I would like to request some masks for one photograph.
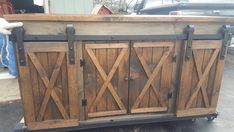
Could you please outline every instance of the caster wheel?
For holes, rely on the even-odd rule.
[[[217,117],[211,116],[213,117],[207,117],[207,121],[210,122],[211,122]]]
[[[207,118],[208,122],[212,122],[216,117],[217,119],[218,113],[213,114],[215,115],[209,116]]]

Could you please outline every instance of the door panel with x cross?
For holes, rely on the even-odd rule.
[[[190,59],[186,59],[184,54],[183,57],[181,68],[180,83],[177,101],[177,113],[176,113],[178,117],[190,116],[199,115],[205,115],[216,112],[216,108],[220,87],[222,74],[224,66],[224,59],[220,59],[219,55],[222,45],[222,41],[218,40],[194,40],[192,44],[192,55]]]
[[[86,62],[84,69],[84,81],[85,97],[87,100],[87,104],[86,108],[87,118],[91,118],[103,116],[108,116],[125,114],[127,113],[128,99],[128,82],[124,79],[128,77],[129,71],[128,73],[129,65],[129,43],[120,43],[96,42],[94,43],[85,43],[83,47],[84,49],[84,58]]]
[[[20,72],[24,71],[24,74],[21,73],[20,79],[28,78],[30,80],[27,80],[30,89],[28,89],[27,94],[24,99],[26,103],[34,105],[30,109],[32,112],[32,114],[26,116],[30,116],[31,121],[28,121],[28,127],[37,125],[38,122],[46,124],[47,123],[42,121],[59,120],[61,123],[66,122],[72,122],[74,126],[74,121],[78,125],[78,105],[77,95],[78,97],[76,79],[77,65],[77,61],[74,65],[69,63],[68,52],[68,48],[67,43],[59,42],[25,42],[25,54],[27,61],[26,66],[19,66]],[[71,126],[71,124],[64,124],[64,126]],[[51,126],[51,128],[56,127],[60,127],[58,126]],[[27,98],[32,95],[32,99]],[[24,105],[25,107],[29,107],[29,105]],[[26,110],[29,108],[25,108]]]
[[[134,42],[131,47],[130,68],[130,78],[131,78],[129,90],[129,105],[131,113],[136,113],[159,112],[168,112],[168,105],[169,101],[168,96],[172,86],[172,82],[173,66],[176,63],[173,63],[174,47],[174,42]]]

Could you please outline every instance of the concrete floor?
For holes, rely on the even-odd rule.
[[[151,124],[132,126],[115,127],[90,130],[82,131],[83,132],[95,132],[99,131],[106,132],[156,132],[154,131],[161,132],[221,132],[219,131],[226,132],[234,132],[234,113],[233,115],[234,107],[234,55],[228,55],[226,63],[223,78],[221,89],[221,93],[220,95],[218,107],[219,115],[217,119],[212,122],[207,122],[206,119],[200,119],[193,123],[189,121],[168,122],[164,123]],[[0,80],[0,132],[12,132],[17,122],[19,122],[22,117],[22,109],[21,102],[16,99],[20,99],[18,87],[18,83],[16,79],[11,80]]]

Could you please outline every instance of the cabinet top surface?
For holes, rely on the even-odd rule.
[[[12,15],[4,15],[4,18],[10,21],[48,21],[59,22],[59,21],[63,22],[67,21],[80,22],[213,22],[230,23],[234,22],[234,17],[207,16],[171,16],[167,15],[163,16],[155,15],[108,15],[104,16],[92,15],[88,16],[72,15],[54,15],[36,14],[16,14]]]

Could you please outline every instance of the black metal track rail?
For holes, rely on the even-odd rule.
[[[75,38],[73,38],[77,41],[115,41],[113,40],[123,41],[136,40],[134,41],[141,40],[187,40],[187,34],[182,34],[180,35],[75,35]],[[24,42],[37,41],[67,41],[67,39],[66,35],[25,35],[24,38]],[[223,39],[223,35],[221,34],[195,34],[191,37],[193,37],[193,40],[219,40]]]

